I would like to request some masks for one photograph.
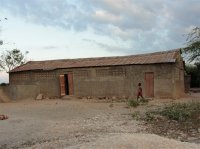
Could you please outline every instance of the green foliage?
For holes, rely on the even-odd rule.
[[[132,114],[132,118],[136,119],[137,121],[140,117],[140,113],[141,112],[137,111],[133,113]]]
[[[139,106],[139,101],[135,100],[128,100],[128,105],[131,107],[135,107]]]
[[[27,51],[24,55],[20,50],[16,49],[12,49],[14,50],[10,50],[10,51],[8,50],[2,53],[2,55],[0,57],[1,58],[0,61],[0,70],[4,70],[4,71],[8,72],[16,67],[21,65],[25,63],[26,62],[25,57],[26,53],[27,55],[28,53]]]
[[[200,27],[196,27],[194,28],[193,28],[191,32],[188,34],[187,35],[187,40],[186,38],[187,43],[187,47],[183,49],[183,50],[187,56],[187,57],[190,62],[194,61],[198,61],[196,62],[200,61]]]
[[[193,117],[193,115],[200,113],[200,103],[175,103],[177,104],[173,104],[169,106],[166,106],[160,113],[160,115],[167,117],[169,119],[179,121],[185,121]]]
[[[191,82],[190,86],[193,87],[200,87],[200,63],[195,63],[195,65],[194,65],[189,64],[191,65],[187,64],[185,67],[186,73],[190,75],[191,75]]]
[[[154,116],[153,112],[146,112],[145,115],[145,121],[150,121],[154,120]]]
[[[200,113],[200,103],[198,102],[192,102],[190,103],[176,103],[166,106],[163,108],[151,111],[148,111],[146,112],[144,117],[138,116],[136,117],[140,117],[144,120],[149,122],[150,121],[155,121],[167,119],[169,120],[173,120],[183,123],[181,122],[191,121],[197,117],[200,117],[198,116]],[[136,115],[135,113],[134,116]]]

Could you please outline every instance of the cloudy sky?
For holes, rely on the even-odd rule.
[[[24,52],[29,50],[28,59],[31,60],[61,59],[67,58],[94,57],[122,55],[128,55],[166,50],[183,47],[185,42],[186,37],[184,35],[194,27],[196,26],[200,26],[200,21],[199,17],[200,13],[200,0],[0,0],[0,39],[4,41],[4,45],[0,47],[0,51],[18,48]],[[0,77],[0,82],[7,80],[7,76],[1,72]],[[4,20],[5,16],[8,20]]]

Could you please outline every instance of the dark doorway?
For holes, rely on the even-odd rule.
[[[69,95],[73,95],[74,94],[73,79],[73,73],[71,72],[68,73],[63,75],[60,75],[60,90],[61,96]]]
[[[65,76],[65,94],[68,95],[69,95],[69,87],[68,74],[63,75]]]

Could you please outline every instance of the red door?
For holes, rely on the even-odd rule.
[[[67,76],[68,80],[69,91],[69,95],[73,95],[74,90],[73,89],[73,73],[71,72],[67,74],[68,78]]]
[[[146,72],[145,75],[145,96],[148,97],[154,97],[154,73],[152,72]]]
[[[65,84],[65,75],[60,75],[60,86],[61,96],[65,96],[66,95],[66,91],[65,93],[66,90],[65,87],[66,89]]]

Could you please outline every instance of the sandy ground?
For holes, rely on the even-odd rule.
[[[131,113],[130,109],[127,109],[125,103],[113,103],[111,107],[111,103],[90,103],[79,100],[44,100],[42,101],[26,100],[24,101],[9,103],[0,103],[0,114],[5,114],[9,116],[9,120],[0,121],[0,148],[4,149],[9,148],[74,148],[72,149],[81,148],[89,149],[87,148],[131,148],[129,149],[145,148],[149,149],[168,148],[186,149],[191,148],[200,148],[200,144],[181,142],[174,140],[165,138],[152,134],[146,134],[144,126],[140,122],[133,120],[130,114]],[[145,107],[141,106],[136,109],[139,110],[145,109]],[[157,101],[152,101],[148,106],[153,105]]]

